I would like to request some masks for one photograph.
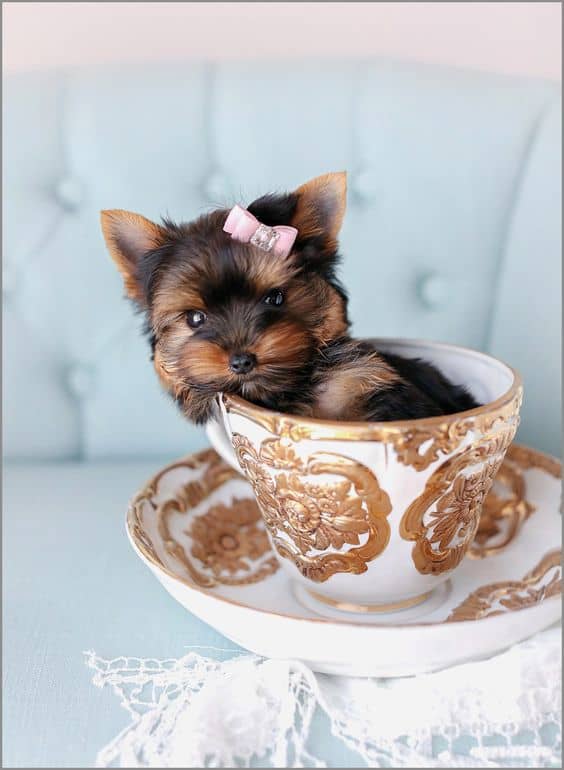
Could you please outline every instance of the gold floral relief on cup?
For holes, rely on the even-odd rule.
[[[409,505],[400,521],[400,533],[403,539],[415,541],[412,557],[416,569],[423,574],[437,575],[454,569],[461,561],[473,542],[478,530],[483,505],[516,431],[516,421],[506,426],[488,440],[480,439],[460,453],[453,456],[440,465],[427,480],[424,492]]]
[[[241,468],[252,486],[274,545],[279,555],[292,561],[304,577],[316,582],[323,582],[336,573],[361,573],[367,570],[366,564],[380,554],[387,546],[390,536],[390,528],[387,518],[392,509],[389,497],[381,488],[375,475],[363,464],[344,456],[327,452],[316,452],[303,459],[297,455],[293,447],[279,439],[268,438],[262,441],[258,452],[248,438],[234,432],[232,442]],[[331,481],[314,478],[321,476],[330,477]]]
[[[467,553],[470,558],[485,558],[498,554],[512,542],[519,532],[524,523],[535,510],[535,506],[528,501],[526,497],[527,492],[525,478],[519,465],[510,458],[510,453],[515,444],[508,448],[504,461],[495,475],[493,486],[484,501],[477,531],[473,542]]]
[[[431,475],[422,493],[411,502],[400,521],[401,538],[415,541],[412,557],[416,569],[422,574],[438,575],[457,566],[469,549],[478,531],[482,507],[517,428],[523,389],[518,384],[495,408],[434,420],[419,420],[404,426],[366,425],[366,437],[391,446],[399,463],[420,474],[443,457],[448,457]],[[316,467],[317,452],[306,462],[299,460],[290,446],[298,444],[304,439],[327,440],[327,433],[317,434],[307,419],[301,425],[298,418],[257,410],[230,396],[226,401],[227,411],[243,416],[278,437],[265,440],[257,453],[248,439],[235,433],[231,439],[241,467],[250,480],[271,532],[285,530],[289,540],[278,537],[275,543],[279,553],[293,559],[303,575],[315,580],[325,580],[337,571],[360,572],[358,558],[365,563],[364,553],[375,547],[361,551],[351,549],[349,558],[330,556],[321,572],[313,564],[304,547],[320,551],[358,542],[353,535],[367,534],[369,529],[349,530],[350,540],[346,540],[331,521],[341,522],[339,507],[354,493],[354,485],[338,500],[339,488],[326,495],[319,486],[302,480],[303,474]],[[273,468],[283,467],[282,452],[292,453],[293,463],[291,476],[282,474],[278,480],[263,468],[269,465]],[[346,467],[359,463],[342,455],[332,454],[332,463]],[[390,535],[385,541],[379,536],[377,553],[382,554]],[[371,476],[381,493],[379,482],[369,469],[362,466]],[[317,509],[321,503],[328,506],[324,514]],[[366,518],[363,524],[356,522],[355,527],[368,527]],[[320,562],[317,556],[313,561],[317,566]]]

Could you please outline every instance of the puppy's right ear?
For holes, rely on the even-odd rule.
[[[123,278],[127,296],[141,305],[146,305],[143,287],[139,279],[139,264],[145,254],[163,245],[166,240],[166,232],[164,228],[138,214],[122,210],[106,210],[101,212],[101,225],[107,248]]]

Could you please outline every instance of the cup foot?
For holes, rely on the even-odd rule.
[[[403,600],[384,604],[372,604],[341,602],[324,596],[313,590],[305,588],[301,583],[293,582],[293,591],[296,598],[303,606],[321,616],[326,618],[343,620],[348,619],[357,623],[372,624],[384,624],[401,622],[408,623],[434,612],[447,598],[452,587],[449,580],[436,588],[423,594]]]

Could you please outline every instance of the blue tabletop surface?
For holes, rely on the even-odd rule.
[[[124,514],[128,499],[162,464],[153,462],[129,464],[66,464],[7,466],[4,475],[4,566],[3,767],[88,767],[94,765],[97,752],[129,723],[129,716],[109,689],[100,690],[92,684],[92,671],[86,667],[83,652],[92,649],[102,657],[181,657],[189,647],[203,646],[198,652],[216,658],[230,656],[242,650],[180,606],[165,591],[132,551],[125,534]],[[330,739],[327,721],[318,715],[312,734],[311,749],[332,767],[364,766],[360,758]]]

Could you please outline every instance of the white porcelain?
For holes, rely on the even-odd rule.
[[[250,486],[211,450],[178,461],[160,471],[133,499],[127,515],[127,532],[134,549],[168,591],[183,606],[242,647],[265,657],[300,659],[316,671],[357,676],[401,676],[430,671],[493,654],[556,622],[561,616],[560,517],[560,463],[533,450],[512,445],[489,497],[478,541],[472,547],[474,558],[466,558],[447,583],[430,600],[416,607],[378,615],[358,616],[333,610],[335,617],[327,619],[295,598],[296,586],[274,556]]]
[[[241,468],[253,487],[276,553],[289,576],[303,587],[297,594],[301,601],[331,617],[335,608],[377,613],[396,606],[420,603],[447,581],[464,558],[478,528],[482,503],[517,429],[522,390],[518,373],[489,355],[447,344],[404,340],[373,340],[380,348],[411,357],[421,357],[437,365],[454,383],[466,385],[483,406],[463,413],[425,419],[378,423],[334,422],[301,418],[262,409],[231,395],[220,396],[221,423],[209,424],[208,436],[221,456],[235,468]]]

